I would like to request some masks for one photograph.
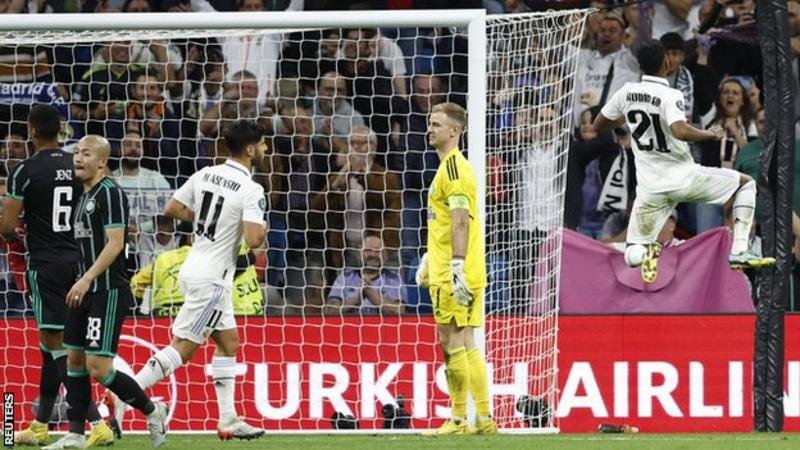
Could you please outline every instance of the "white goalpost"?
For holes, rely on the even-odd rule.
[[[103,133],[112,143],[112,174],[126,191],[132,208],[128,241],[137,307],[125,324],[115,364],[119,370],[136,372],[155,350],[170,343],[170,318],[181,301],[166,299],[157,257],[180,247],[180,234],[158,217],[171,193],[195,170],[221,160],[227,153],[221,138],[230,122],[243,117],[258,120],[268,132],[271,154],[254,170],[267,195],[269,235],[266,247],[237,277],[234,293],[241,346],[238,358],[236,402],[238,413],[269,432],[342,432],[355,422],[359,431],[405,432],[401,418],[406,415],[411,432],[435,427],[450,415],[445,377],[427,293],[415,286],[413,274],[425,243],[426,195],[438,161],[426,141],[426,116],[433,104],[451,100],[466,106],[469,123],[463,147],[477,175],[480,218],[484,231],[489,279],[485,294],[485,326],[477,331],[477,340],[489,363],[493,414],[503,432],[557,433],[558,369],[557,364],[558,298],[565,178],[578,52],[588,9],[491,16],[480,10],[303,12],[0,15],[0,50],[13,49],[19,60],[0,81],[0,138],[7,171],[24,158],[26,109],[35,103],[51,103],[62,113],[65,147],[87,133]],[[35,320],[24,287],[24,245],[16,242],[0,253],[0,298],[7,306],[0,314],[0,371],[5,391],[15,392],[20,422],[30,421],[38,390],[40,360]],[[172,404],[170,429],[176,432],[216,431],[216,406],[209,373],[213,346],[207,345],[191,361],[149,392]],[[350,281],[366,262],[367,235],[380,237],[378,300]],[[125,417],[123,432],[144,432],[145,421],[130,411]],[[364,135],[363,154],[353,136]],[[334,413],[353,420],[333,421]]]

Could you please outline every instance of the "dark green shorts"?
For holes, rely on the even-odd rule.
[[[64,346],[69,349],[82,349],[86,354],[112,357],[116,356],[117,349],[122,325],[133,304],[133,297],[128,286],[120,288],[92,293],[87,293],[80,307],[67,309],[66,325],[64,336]]]
[[[66,294],[75,282],[77,275],[76,264],[53,264],[35,269],[30,269],[26,272],[26,276],[36,321],[39,329],[43,329],[59,331],[64,329],[65,320],[67,307],[65,301]]]

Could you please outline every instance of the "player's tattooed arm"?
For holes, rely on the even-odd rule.
[[[194,216],[194,212],[190,208],[179,201],[171,197],[166,206],[164,211],[164,215],[168,217],[180,220],[186,222],[193,222]]]

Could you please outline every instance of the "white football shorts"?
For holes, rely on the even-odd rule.
[[[701,166],[697,169],[690,182],[686,187],[673,191],[658,193],[650,193],[642,189],[637,189],[637,195],[633,205],[626,241],[632,244],[647,244],[656,242],[659,233],[674,208],[680,203],[724,204],[732,197],[739,187],[741,174],[734,170],[730,169]]]
[[[184,298],[184,302],[172,324],[172,334],[177,337],[189,340],[198,344],[203,344],[214,331],[231,329],[236,328],[230,287],[222,284],[208,281],[187,281],[180,278],[179,286]]]

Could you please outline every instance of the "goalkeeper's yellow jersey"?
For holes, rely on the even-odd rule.
[[[451,283],[450,264],[452,257],[451,232],[450,199],[454,197],[465,197],[468,201],[470,217],[468,243],[465,259],[465,274],[470,288],[476,290],[486,286],[486,265],[482,232],[477,212],[477,180],[470,164],[457,147],[450,150],[441,162],[428,192],[428,241],[429,277],[431,285]]]

